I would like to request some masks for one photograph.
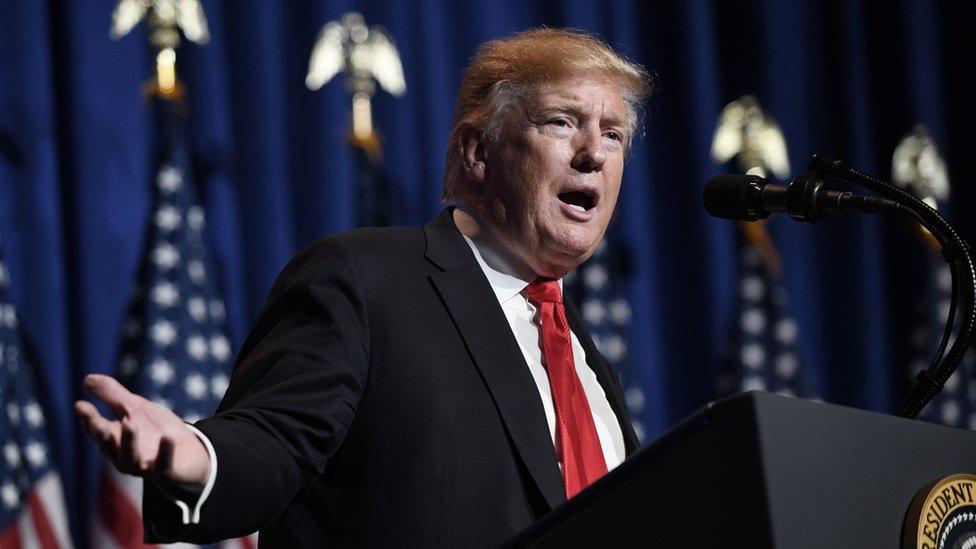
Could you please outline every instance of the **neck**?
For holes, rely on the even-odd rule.
[[[493,228],[472,208],[464,204],[458,204],[453,211],[453,219],[459,231],[474,242],[486,263],[495,270],[511,275],[526,281],[531,281],[539,276],[507,245]]]

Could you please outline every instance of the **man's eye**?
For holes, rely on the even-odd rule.
[[[549,120],[549,124],[554,125],[558,127],[569,127],[570,123],[567,119],[560,118]]]
[[[604,135],[612,140],[621,141],[623,140],[623,137],[621,133],[617,131],[612,130],[611,131],[607,131]]]

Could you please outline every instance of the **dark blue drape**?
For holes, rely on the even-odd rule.
[[[374,102],[375,120],[385,142],[385,166],[408,224],[422,224],[436,215],[453,101],[461,70],[479,42],[537,25],[570,26],[595,32],[656,73],[658,90],[649,103],[646,132],[630,159],[613,235],[627,251],[629,267],[622,283],[632,308],[626,378],[644,388],[645,404],[638,416],[651,437],[713,397],[714,378],[724,349],[736,291],[733,224],[706,217],[699,203],[704,180],[722,170],[707,157],[713,128],[723,104],[746,93],[755,94],[785,132],[794,173],[801,171],[810,153],[825,152],[887,179],[895,143],[918,122],[928,126],[946,157],[953,186],[952,208],[965,236],[976,235],[976,222],[969,215],[976,191],[966,185],[974,106],[963,80],[971,70],[974,38],[965,2],[823,0],[643,1],[476,0],[471,2],[382,0],[364,2],[203,0],[213,38],[209,46],[183,45],[178,64],[188,90],[190,146],[208,213],[212,249],[220,266],[233,342],[240,345],[278,271],[297,250],[321,235],[349,228],[355,221],[356,158],[346,141],[350,100],[338,81],[313,94],[303,84],[309,54],[321,25],[352,9],[362,12],[368,23],[385,25],[398,42],[409,90],[401,100],[379,92]],[[135,283],[151,198],[153,128],[149,104],[138,92],[152,65],[144,24],[117,43],[107,37],[113,1],[0,0],[0,235],[11,273],[12,295],[42,371],[40,382],[54,441],[54,457],[65,479],[74,535],[83,538],[98,465],[93,446],[85,442],[70,411],[84,374],[113,369],[126,305]],[[828,401],[889,412],[901,401],[907,376],[900,343],[904,338],[908,274],[920,261],[899,220],[849,216],[827,220],[814,228],[778,218],[769,226],[784,261],[784,279],[799,328],[802,362],[817,373]]]

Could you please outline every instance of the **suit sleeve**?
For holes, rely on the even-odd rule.
[[[214,488],[201,510],[200,524],[183,525],[179,510],[147,482],[143,504],[146,541],[155,542],[186,541],[204,543],[249,534],[266,525],[300,498],[307,488],[322,474],[323,467],[342,442],[352,422],[366,383],[369,350],[365,295],[354,257],[340,239],[323,239],[298,255],[279,276],[257,323],[241,349],[231,382],[216,415],[195,424],[213,442],[218,464]]]

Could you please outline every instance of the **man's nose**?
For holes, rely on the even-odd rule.
[[[581,130],[578,136],[578,142],[576,146],[576,153],[573,159],[573,167],[577,170],[583,172],[590,172],[599,171],[602,167],[606,160],[606,152],[604,148],[602,132],[600,128],[590,128],[588,127]]]

